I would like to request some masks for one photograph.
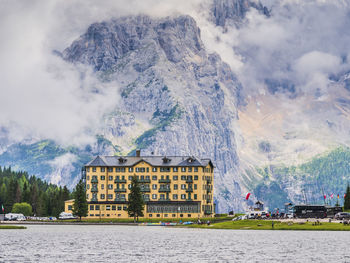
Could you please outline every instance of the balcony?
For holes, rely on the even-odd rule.
[[[171,183],[171,180],[169,179],[159,179],[159,183]]]
[[[167,201],[171,201],[170,200],[169,198],[161,198],[157,201],[165,201],[163,202]]]
[[[186,192],[193,192],[193,189],[192,188],[188,188],[187,187]]]
[[[170,188],[159,188],[158,192],[159,191],[160,192],[164,192],[168,193],[171,192]]]
[[[126,198],[115,198],[115,201],[118,202],[126,202]]]
[[[207,209],[205,211],[204,209],[204,214],[207,215],[213,214],[212,213],[212,211]]]
[[[126,192],[126,189],[120,188],[119,190],[118,188],[114,190],[114,192],[118,192],[118,193],[122,192]]]
[[[193,183],[193,179],[191,178],[187,178],[186,181],[186,183]]]
[[[95,177],[94,176],[91,180],[91,183],[98,183],[98,179]]]
[[[91,192],[98,192],[98,190],[97,185],[93,185],[91,189]]]
[[[150,192],[150,188],[148,187],[143,187],[145,188],[140,188],[140,191],[143,192]]]
[[[115,178],[114,183],[126,183],[126,180],[124,179],[116,179]]]
[[[149,183],[152,181],[149,179],[139,179],[138,182],[141,183]]]

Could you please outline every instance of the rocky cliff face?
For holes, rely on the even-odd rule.
[[[241,189],[235,179],[238,162],[234,131],[237,115],[236,107],[239,99],[240,85],[227,64],[223,63],[217,54],[208,54],[202,43],[199,28],[190,16],[182,16],[173,18],[153,19],[147,16],[136,17],[127,17],[91,25],[85,33],[63,52],[63,58],[73,63],[80,63],[90,65],[102,81],[117,81],[120,86],[121,101],[116,105],[115,112],[107,116],[105,129],[101,133],[108,139],[118,146],[121,153],[131,153],[136,148],[141,148],[145,154],[192,155],[212,158],[216,166],[216,197],[220,209],[226,208],[230,199],[241,196]],[[237,202],[236,209],[241,208]]]
[[[267,7],[263,5],[260,1],[242,0],[214,0],[211,8],[211,12],[215,25],[225,28],[232,25],[237,26],[241,25],[245,17],[247,12],[252,8],[256,9],[258,12],[267,16],[270,16],[270,13]]]

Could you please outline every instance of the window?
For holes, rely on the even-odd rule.
[[[194,180],[198,180],[198,175],[194,175]]]
[[[101,188],[103,191],[104,187],[104,184],[101,184]]]
[[[100,176],[101,180],[105,180],[105,176]]]
[[[152,178],[152,180],[157,180],[157,176],[153,175]]]
[[[198,167],[194,167],[194,172],[198,172]]]
[[[113,189],[113,184],[108,184],[108,189]]]
[[[101,167],[101,172],[105,172],[105,167]]]
[[[165,199],[165,195],[164,194],[160,194],[160,199],[163,200]]]
[[[117,210],[118,208],[118,211],[121,211],[122,210],[122,206],[118,206]]]
[[[120,172],[120,168],[118,167],[116,167],[116,172]]]
[[[127,206],[123,206],[123,210],[126,211],[127,210]]]
[[[120,172],[125,172],[125,167],[121,168],[120,167]]]
[[[194,194],[194,198],[196,201],[197,197],[197,194]]]
[[[111,209],[110,205],[106,205],[106,210],[110,210]]]
[[[168,217],[168,214],[164,214],[164,217]]]
[[[86,194],[86,199],[89,199],[89,194]]]
[[[108,167],[108,172],[113,172],[113,168],[112,167]]]
[[[90,210],[94,210],[94,205],[90,205]]]
[[[176,200],[178,199],[178,195],[177,194],[173,194],[173,199]]]
[[[101,194],[100,197],[101,199],[105,199],[105,194]]]
[[[181,194],[181,198],[182,200],[186,199],[186,195],[185,194]]]
[[[113,199],[113,194],[108,194],[108,199]]]
[[[87,189],[90,189],[90,185],[88,183],[87,185]]]
[[[113,176],[109,176],[109,178],[108,176],[109,180],[113,180]]]
[[[174,184],[174,190],[177,190],[178,189],[178,185],[176,184]]]
[[[132,185],[130,184],[128,184],[128,189],[131,189]]]
[[[188,172],[192,172],[192,167],[188,167]]]
[[[149,213],[149,217],[152,217],[154,215],[150,214]]]
[[[157,194],[152,194],[152,199],[157,199]]]
[[[133,172],[133,167],[129,167],[128,171],[131,172]]]
[[[116,205],[112,205],[112,210],[116,210]]]
[[[95,172],[96,172],[96,167],[92,167],[92,171]]]
[[[173,176],[173,180],[178,180],[178,176]]]
[[[191,217],[191,214],[188,214],[188,217]]]
[[[100,210],[100,205],[96,205],[95,208],[95,210]]]
[[[88,166],[86,169],[87,172],[90,172],[90,168]]]
[[[181,170],[182,172],[186,172],[186,167],[182,167]]]
[[[150,176],[148,174],[146,177],[147,180],[150,180]]]
[[[186,185],[184,184],[182,184],[181,187],[181,189],[185,190],[186,189]]]
[[[128,180],[132,181],[132,176],[130,176],[129,175]]]
[[[197,187],[197,184],[194,184],[194,188],[196,191]]]
[[[72,205],[68,205],[68,210],[72,210]]]
[[[160,172],[170,172],[170,167],[161,167],[160,170]]]
[[[136,170],[136,172],[145,172],[145,168],[143,167],[137,167]]]
[[[186,175],[182,175],[181,178],[181,180],[186,180]]]
[[[173,172],[178,172],[178,168],[176,167],[174,167],[173,170]]]
[[[153,172],[157,172],[157,168],[155,167],[153,167],[152,170]]]
[[[172,217],[176,217],[176,214],[172,214]]]
[[[90,180],[90,176],[87,176],[87,180],[89,181]]]
[[[153,184],[152,187],[153,190],[156,190],[157,188],[157,184]]]

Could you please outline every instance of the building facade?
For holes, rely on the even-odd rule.
[[[136,156],[98,156],[84,166],[82,174],[83,180],[85,181],[87,198],[89,206],[88,218],[128,218],[127,209],[128,195],[130,191],[132,176],[137,176],[143,198],[145,202],[144,217],[149,218],[184,218],[213,217],[215,211],[213,199],[214,183],[214,166],[210,159],[200,159],[190,156],[140,156],[140,151],[136,151]],[[67,201],[65,207],[65,211],[70,212],[69,210],[72,206],[72,201]]]

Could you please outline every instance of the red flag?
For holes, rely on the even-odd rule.
[[[339,193],[337,196],[338,200],[339,198]]]
[[[244,199],[248,200],[250,196],[251,193],[247,193],[246,198]]]
[[[326,199],[326,195],[324,195],[324,199]]]
[[[333,198],[334,194],[332,193],[330,197]]]

